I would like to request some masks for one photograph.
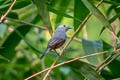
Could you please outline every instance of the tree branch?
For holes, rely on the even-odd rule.
[[[44,72],[49,70],[63,65],[71,62],[75,62],[74,61],[83,59],[94,56],[104,54],[109,52],[107,51],[103,51],[105,52],[95,53],[88,55],[76,58],[62,62],[58,64],[53,66],[54,67],[47,68],[41,71],[36,73],[25,79],[23,80],[28,80],[38,75],[39,75]]]
[[[112,58],[107,61],[109,62],[107,62],[100,67],[99,66],[98,72],[102,71],[106,66],[118,57],[120,56],[120,54],[116,53],[114,53],[114,55],[112,56],[113,58]],[[114,57],[113,56],[116,55],[114,56],[116,57]]]
[[[16,0],[13,1],[13,2],[5,14],[1,16],[0,20],[0,24],[2,22],[12,9],[12,8],[16,2]]]
[[[111,60],[114,54],[113,52],[112,54],[107,57],[96,69],[96,71],[100,71],[98,70],[106,63],[110,60]]]

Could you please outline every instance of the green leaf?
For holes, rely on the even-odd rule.
[[[103,27],[100,32],[99,36],[99,38],[105,29],[105,27]]]
[[[27,38],[24,38],[24,40],[28,46],[38,57],[39,58],[40,57],[40,53],[42,53],[39,49],[34,46]]]
[[[1,4],[6,0],[0,0],[0,4]]]
[[[84,80],[85,78],[82,74],[74,69],[72,69],[73,72],[75,76],[81,80]]]
[[[120,76],[120,72],[119,74],[120,70],[119,68],[120,64],[120,61],[116,60],[112,61],[108,66],[108,67],[114,76],[114,78],[119,78]]]
[[[7,25],[2,23],[0,25],[0,37],[1,39],[4,35],[7,29]]]
[[[7,8],[11,5],[9,4],[4,4],[6,5],[1,5],[0,8],[0,10],[3,9]]]
[[[58,9],[59,12],[65,13],[69,5],[70,1],[71,0],[61,0],[61,2]],[[57,15],[55,23],[57,26],[60,24],[63,18],[63,16]]]
[[[6,4],[7,3],[11,1],[9,0],[0,0],[0,5]]]
[[[65,16],[63,17],[74,19],[80,22],[82,22],[82,20],[81,20],[76,17],[72,17],[74,16],[69,15],[66,13],[64,13],[55,9],[49,5],[48,6],[48,10],[53,13],[61,16]]]
[[[75,61],[71,63],[68,63],[68,67],[69,66],[77,72],[81,73],[84,77],[90,80],[106,80],[101,76],[92,68],[91,67],[90,65],[84,62],[80,61]],[[76,64],[77,64],[77,65],[76,66]]]
[[[97,40],[96,41],[84,40],[83,38],[82,42],[83,48],[85,55],[94,54],[92,53],[102,52],[103,50],[103,46],[102,42]],[[102,61],[103,57],[99,55],[100,56],[94,56],[86,59],[89,59],[87,60],[95,64],[98,64]]]
[[[74,0],[74,17],[76,17],[81,20],[83,21],[89,13],[89,11],[86,7],[81,0]],[[74,29],[76,30],[78,27],[82,22],[77,21],[79,20],[74,19]]]
[[[120,35],[120,30],[117,34],[118,38]]]
[[[109,44],[102,40],[103,45],[103,49],[104,51],[112,49],[113,47]]]
[[[45,1],[47,0],[34,0],[34,2],[36,5],[38,9],[38,12],[43,21],[44,25],[50,29],[52,32],[51,25],[49,15],[49,14]]]
[[[39,57],[40,57],[40,53],[43,53],[38,49],[26,38],[24,38],[24,37],[17,29],[16,32],[18,35],[18,36],[22,38],[28,46],[34,53],[35,51],[35,54]]]
[[[6,58],[1,55],[0,56],[0,61],[3,60],[9,62],[9,59]]]
[[[18,14],[14,12],[10,12],[7,16],[7,17],[15,19],[19,19]]]
[[[18,27],[7,37],[7,38],[4,42],[1,47],[4,47],[0,49],[0,55],[1,55],[9,59],[10,59],[16,54],[14,52],[16,47],[20,42],[22,38],[17,34],[15,30],[18,30],[24,37],[26,35],[31,28],[31,26],[27,25],[22,25]]]
[[[31,23],[36,24],[40,21],[40,18],[38,14]]]
[[[103,25],[104,26],[110,30],[111,31],[113,31],[112,27],[108,21],[102,13],[91,3],[87,0],[82,0],[82,1],[91,12],[94,16],[100,20]]]
[[[107,16],[109,16],[112,11],[115,7],[116,6],[111,5],[108,9],[106,13]]]
[[[61,16],[63,16],[69,18],[73,18],[73,17],[67,14],[62,12],[55,9],[49,5],[48,4],[48,9],[49,11]]]
[[[120,17],[120,13],[117,13],[116,15],[112,17],[109,21],[111,23],[115,21],[116,19]]]
[[[48,3],[50,6],[54,7],[61,1],[59,0],[50,0]]]
[[[116,20],[116,19],[120,17],[120,13],[117,13],[116,15],[112,17],[109,21],[110,24]],[[101,30],[100,35],[99,33],[99,37],[105,29],[105,28],[104,26]],[[119,31],[117,36],[119,36],[119,33],[120,31]]]
[[[113,1],[109,1],[105,0],[104,3],[110,4],[118,6],[120,5],[120,2],[117,2],[120,0]]]
[[[31,1],[29,0],[18,0],[18,2],[17,0],[15,4],[12,9],[12,10],[21,9],[19,8],[24,8],[24,7],[29,5],[30,3],[31,5]],[[8,3],[0,6],[0,11],[5,12],[7,11],[10,6],[12,2],[10,3]]]
[[[23,8],[31,4],[31,1],[29,0],[21,0],[19,1],[13,6],[13,10]]]
[[[103,69],[105,70],[102,70],[101,74],[106,80],[110,80],[113,79],[113,76],[111,72],[107,70]]]

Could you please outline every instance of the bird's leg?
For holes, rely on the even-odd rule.
[[[59,56],[61,55],[58,53],[56,49],[55,50],[56,54]]]

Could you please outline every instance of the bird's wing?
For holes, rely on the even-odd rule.
[[[48,47],[50,47],[61,42],[65,40],[66,39],[60,38],[54,38],[50,39],[50,40],[48,44]]]

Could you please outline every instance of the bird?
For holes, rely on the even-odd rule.
[[[70,27],[64,24],[60,24],[62,25],[59,25],[55,31],[54,35],[53,35],[49,41],[46,49],[42,54],[40,57],[41,60],[49,51],[53,50],[57,51],[55,50],[60,47],[65,43],[66,39],[67,35],[66,37],[66,32],[70,29],[72,29],[72,27]],[[57,55],[59,55],[58,52]]]

